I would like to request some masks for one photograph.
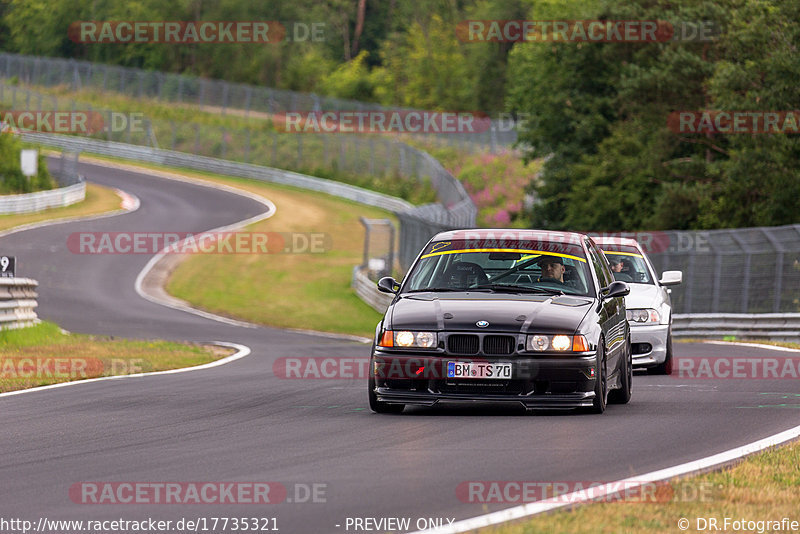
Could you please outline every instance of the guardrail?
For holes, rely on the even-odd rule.
[[[36,212],[51,208],[60,207],[64,207],[84,200],[86,193],[86,186],[85,182],[81,182],[69,186],[50,190],[31,193],[0,196],[0,214],[19,214]]]
[[[800,342],[800,313],[732,314],[674,314],[673,319],[673,336],[678,337],[695,337],[700,338],[733,336],[744,339],[767,339],[779,341],[787,341]]]
[[[0,330],[20,328],[35,325],[38,321],[37,315],[34,309],[38,306],[36,289],[38,285],[38,281],[27,278],[0,278]]]
[[[353,269],[353,274],[351,286],[359,297],[364,302],[381,314],[385,312],[394,297],[394,296],[380,292],[377,288],[376,283],[368,277],[363,266],[355,266]]]
[[[439,186],[441,195],[452,199],[453,203],[447,206],[439,203],[417,206],[399,198],[339,182],[313,177],[290,171],[269,167],[162,149],[67,135],[36,133],[24,133],[20,135],[26,141],[73,151],[81,151],[159,164],[183,167],[204,171],[271,182],[322,192],[361,203],[386,209],[397,214],[400,219],[400,249],[399,258],[402,269],[408,268],[418,252],[431,236],[442,230],[474,226],[477,209],[459,182],[453,178],[452,182],[443,178],[441,182],[433,182],[434,187]],[[426,154],[428,164],[441,166],[435,159]]]
[[[86,152],[170,166],[184,167],[202,171],[253,179],[297,187],[309,190],[322,192],[368,205],[379,207],[395,212],[411,209],[413,205],[406,201],[398,198],[343,183],[313,177],[290,171],[173,151],[94,139],[54,134],[32,133],[22,133],[22,138],[26,141],[69,150]]]

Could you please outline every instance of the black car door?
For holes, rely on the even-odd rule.
[[[627,334],[624,301],[623,297],[603,299],[599,315],[600,325],[606,343],[608,377],[612,378],[620,366],[619,360],[624,354],[625,341]],[[587,246],[592,263],[601,287],[607,287],[614,280],[606,259],[593,243],[587,241]]]

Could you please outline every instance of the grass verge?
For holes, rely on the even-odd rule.
[[[365,232],[358,217],[395,219],[389,212],[323,194],[256,181],[137,163],[137,166],[233,186],[269,198],[277,207],[276,215],[242,230],[249,232],[277,232],[322,233],[331,247],[323,253],[255,254],[201,254],[188,256],[172,273],[166,287],[169,293],[198,307],[218,314],[275,327],[305,329],[371,337],[381,316],[357,297],[350,285],[353,266],[362,263]]]
[[[570,510],[556,512],[518,523],[479,530],[483,534],[567,533],[575,534],[620,533],[627,532],[646,534],[684,532],[732,531],[745,532],[791,532],[786,527],[761,529],[758,525],[737,528],[731,523],[736,520],[756,521],[789,519],[800,522],[797,504],[800,500],[800,441],[795,441],[782,447],[765,451],[747,458],[734,466],[723,470],[671,482],[652,493],[654,499],[638,498],[613,502],[595,503]],[[709,528],[708,519],[717,519],[717,529]],[[683,519],[688,520],[688,529],[681,529],[678,522]],[[724,528],[724,518],[730,518],[731,522]]]
[[[14,109],[28,98],[24,91],[31,91],[30,99],[38,109],[112,109],[116,112],[142,114],[149,125],[110,133],[96,132],[91,137],[148,146],[155,144],[161,148],[294,171],[358,186],[403,198],[417,205],[435,201],[435,192],[428,179],[414,161],[405,161],[402,147],[393,145],[386,136],[345,134],[339,133],[310,135],[278,132],[274,127],[271,116],[261,113],[251,113],[247,118],[236,112],[222,114],[212,108],[165,102],[154,99],[139,99],[118,94],[90,89],[72,91],[65,87],[20,86],[21,90],[16,92],[0,79],[0,102]]]
[[[0,392],[5,392],[58,383],[105,376],[121,375],[189,367],[211,362],[232,353],[231,349],[221,347],[160,341],[144,341],[65,333],[55,323],[43,322],[35,326],[21,329],[0,331]]]
[[[0,215],[0,231],[24,225],[65,218],[92,216],[120,209],[120,197],[111,189],[94,184],[87,184],[86,197],[84,201],[65,207],[48,209],[37,213]]]

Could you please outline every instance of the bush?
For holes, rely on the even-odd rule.
[[[40,154],[38,160],[38,175],[29,179],[22,174],[20,163],[20,153],[24,144],[10,133],[0,134],[0,194],[18,194],[51,189],[55,187],[55,182],[47,169],[45,156]]]

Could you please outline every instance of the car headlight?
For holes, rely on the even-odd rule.
[[[378,345],[382,347],[419,348],[436,348],[437,344],[437,335],[435,332],[421,331],[384,331]]]
[[[549,350],[560,352],[584,352],[589,350],[588,343],[583,335],[565,335],[561,334],[555,335],[532,334],[527,336],[526,343],[526,351],[541,352]]]
[[[659,312],[654,309],[630,309],[626,311],[626,317],[629,322],[644,324],[655,324],[660,323],[661,318]]]

